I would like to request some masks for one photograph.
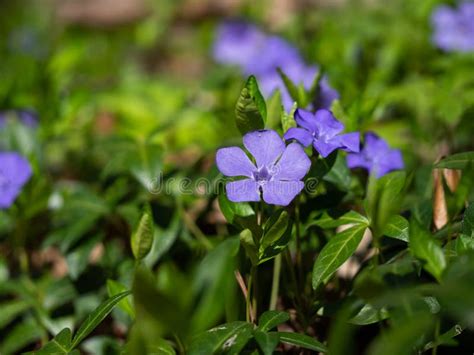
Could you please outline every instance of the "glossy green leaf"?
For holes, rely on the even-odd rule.
[[[255,244],[254,239],[252,233],[249,229],[246,229],[241,232],[239,236],[241,244],[243,247],[247,255],[251,261],[253,265],[258,265],[259,261],[258,250]]]
[[[236,217],[238,216],[243,217],[247,217],[255,215],[255,213],[249,203],[244,202],[240,203],[236,203],[229,200],[222,190],[218,198],[219,206],[222,213],[226,219],[228,223],[233,224]]]
[[[70,354],[72,335],[70,328],[65,328],[50,341],[42,347],[39,351],[35,352],[35,354],[40,355],[67,354]]]
[[[351,173],[347,165],[346,160],[344,155],[340,154],[341,153],[337,151],[333,153],[337,156],[336,157],[334,163],[329,171],[323,176],[323,180],[329,182],[333,184],[343,191],[349,191],[351,184]],[[329,157],[325,158],[320,158],[325,160],[330,159]]]
[[[369,222],[366,217],[354,211],[350,211],[335,219],[330,216],[326,213],[321,216],[308,224],[308,227],[314,225],[324,229],[333,228],[343,225],[348,224],[358,224],[368,226]]]
[[[131,237],[131,246],[134,257],[138,260],[140,260],[147,256],[151,249],[153,243],[154,231],[154,224],[152,216],[149,212],[145,212],[142,216],[136,228]]]
[[[259,252],[259,262],[262,263],[273,258],[281,252],[287,245],[291,237],[291,229],[292,225],[288,213],[284,210],[279,210],[271,216],[265,225],[263,236],[260,241]]]
[[[238,321],[218,326],[196,336],[192,340],[188,352],[189,355],[226,353],[227,354],[238,354],[252,337],[253,327],[250,323],[239,321]]]
[[[278,325],[283,323],[289,320],[290,318],[288,313],[280,311],[276,311],[274,310],[272,311],[267,311],[262,314],[259,319],[258,328],[261,331],[266,332],[270,330]]]
[[[267,114],[265,101],[259,90],[257,82],[254,76],[250,76],[241,92],[235,107],[236,121],[237,127],[243,136],[248,132],[265,128],[266,116]]]
[[[280,341],[279,333],[275,332],[268,333],[256,330],[255,332],[254,330],[254,337],[258,344],[264,355],[271,355],[273,354],[275,349],[279,343]]]
[[[417,222],[413,221],[410,225],[409,250],[415,257],[425,261],[424,269],[434,276],[437,280],[441,280],[441,276],[446,266],[446,259],[442,248],[437,244],[435,239],[431,234],[420,227]]]
[[[287,343],[301,347],[307,349],[324,353],[328,352],[327,351],[327,347],[312,337],[304,334],[288,332],[277,332],[280,338],[281,342]],[[268,333],[272,335],[272,332]]]
[[[366,229],[366,225],[357,225],[339,233],[331,238],[321,251],[314,264],[312,276],[312,285],[313,289],[317,289],[319,285],[327,281],[333,274],[356,250],[363,236]]]
[[[468,167],[474,165],[474,152],[472,151],[470,152],[465,152],[451,155],[443,159],[435,165],[435,168],[459,169],[464,169]]]
[[[379,310],[375,308],[369,304],[367,304],[362,307],[358,313],[349,320],[350,323],[357,325],[366,325],[370,324],[377,323],[389,317],[387,310],[383,308]]]
[[[71,349],[77,347],[84,338],[98,326],[113,309],[120,301],[132,293],[130,291],[126,291],[111,297],[104,302],[90,314],[82,324],[76,333],[74,337],[71,345]]]
[[[389,237],[401,240],[408,243],[409,233],[409,225],[407,220],[403,216],[395,215],[390,217],[384,229],[383,234]]]

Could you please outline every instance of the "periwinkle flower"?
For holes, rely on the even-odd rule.
[[[287,41],[277,36],[270,36],[262,32],[256,26],[243,22],[228,22],[223,24],[218,28],[216,40],[213,49],[213,55],[215,60],[220,63],[239,66],[244,75],[253,75],[257,77],[262,94],[268,99],[276,90],[280,91],[283,105],[286,111],[292,110],[293,100],[287,90],[277,70],[278,67],[287,75],[289,79],[297,85],[302,85],[306,90],[310,89],[319,70],[317,66],[306,64],[297,49]],[[319,92],[313,103],[314,108],[330,108],[333,101],[339,97],[337,91],[330,87],[326,77],[323,77],[320,83]]]
[[[306,147],[312,144],[315,149],[320,153],[322,157],[326,157],[332,152],[337,149],[342,149],[351,152],[359,152],[360,146],[358,132],[344,134],[340,134],[344,129],[344,125],[336,119],[330,111],[325,109],[318,110],[314,113],[301,109],[297,109],[294,114],[295,120],[299,127],[291,128],[285,133],[284,138],[288,140],[294,139],[298,141]]]
[[[249,158],[245,152],[239,147],[232,147],[222,148],[217,151],[216,158],[217,167],[223,175],[230,177],[243,177],[243,179],[226,183],[227,198],[234,202],[259,202],[262,196],[264,201],[269,204],[287,206],[301,191],[305,187],[302,180],[309,170],[311,163],[301,146],[297,143],[292,143],[287,146],[278,134],[272,130],[260,130],[247,133],[242,139],[245,147],[255,159],[255,165]]]
[[[30,179],[32,172],[30,165],[27,159],[15,152],[0,152],[0,209],[4,209],[10,207],[20,193],[22,188],[26,182]]]
[[[432,38],[435,45],[445,51],[452,52],[456,51],[461,52],[467,52],[474,51],[474,2],[463,2],[456,9],[449,6],[443,5],[436,7],[432,14],[431,21],[434,28],[434,32]]]
[[[388,146],[387,142],[373,133],[365,133],[364,148],[357,154],[348,154],[347,159],[348,168],[363,168],[369,171],[369,173],[374,174],[378,178],[394,170],[404,169],[404,164],[401,152],[396,149],[392,149]]]

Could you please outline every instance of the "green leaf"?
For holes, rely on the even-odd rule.
[[[330,170],[323,176],[323,180],[327,181],[333,184],[343,191],[349,191],[351,184],[351,173],[347,165],[345,157],[337,151],[334,153],[336,156],[335,161]],[[330,159],[330,155],[326,158],[320,158],[324,160]]]
[[[312,280],[312,285],[313,289],[317,289],[320,284],[326,282],[332,275],[356,250],[363,236],[366,229],[366,225],[357,225],[339,233],[331,238],[321,251],[313,267]]]
[[[219,206],[222,213],[226,219],[228,223],[233,224],[236,216],[247,217],[255,215],[255,213],[249,203],[244,202],[240,203],[236,203],[229,200],[222,190],[218,198]]]
[[[264,355],[272,355],[280,340],[279,334],[277,332],[267,333],[260,331],[256,330],[255,332],[254,330],[254,337],[258,344]]]
[[[271,259],[282,252],[282,251],[290,241],[292,224],[289,218],[288,213],[284,210],[279,210],[271,216],[265,225],[263,237],[260,242],[259,251],[259,263],[262,263]]]
[[[152,216],[149,212],[145,212],[142,216],[139,222],[137,227],[131,237],[131,246],[134,257],[138,260],[143,259],[149,252],[153,244],[154,230],[154,224]]]
[[[474,203],[470,203],[466,210],[465,210],[462,222],[462,233],[468,236],[473,236],[474,234]]]
[[[65,328],[50,341],[42,347],[39,351],[34,353],[38,355],[59,354],[70,354],[72,334],[70,328]]]
[[[301,99],[300,92],[298,86],[294,84],[290,78],[279,68],[277,68],[278,73],[280,76],[285,86],[293,101],[298,103],[298,106],[303,107],[307,106],[305,105],[304,105]]]
[[[121,300],[131,294],[131,291],[126,291],[111,297],[104,302],[90,314],[82,324],[79,329],[76,333],[74,337],[72,342],[71,349],[77,347],[84,338],[97,327]]]
[[[409,249],[413,256],[424,261],[425,262],[424,266],[425,270],[432,274],[440,282],[443,271],[446,267],[446,262],[443,250],[436,242],[434,238],[429,232],[422,229],[416,221],[412,220],[410,226]]]
[[[402,192],[405,185],[406,174],[402,171],[398,171],[387,174],[378,179],[373,175],[370,176],[366,202],[365,203],[368,215],[371,221],[372,228],[376,237],[381,235],[388,221],[393,214],[398,214],[400,206],[403,196]]]
[[[300,347],[315,351],[323,352],[324,353],[328,351],[325,345],[324,345],[312,337],[304,334],[295,333],[289,332],[277,332],[280,338],[281,342],[292,344]],[[272,332],[268,333],[272,335]]]
[[[28,303],[22,300],[14,300],[6,302],[0,304],[1,311],[0,314],[0,329],[1,329],[10,323],[14,319],[19,315],[30,307]]]
[[[436,340],[435,341],[431,341],[425,345],[424,349],[422,350],[427,351],[437,346],[454,346],[458,345],[458,342],[454,339],[453,338],[459,335],[463,332],[463,327],[458,324],[457,324],[444,333],[438,336]]]
[[[240,352],[251,338],[252,337],[253,327],[250,323],[240,321],[236,321],[218,326],[196,336],[195,336],[191,342],[188,353],[189,355],[212,354],[220,353],[233,354],[239,354]]]
[[[252,233],[249,229],[246,229],[241,232],[239,236],[241,245],[244,247],[246,254],[249,258],[251,261],[253,265],[258,265],[259,261],[258,251],[256,246],[254,240]]]
[[[383,308],[379,310],[375,308],[369,304],[365,304],[356,315],[349,320],[350,324],[361,325],[366,325],[370,324],[377,323],[389,317],[387,310]]]
[[[148,348],[150,354],[169,355],[174,355],[177,353],[167,340],[163,339],[159,339],[155,340],[152,345]]]
[[[15,354],[19,353],[19,349],[20,350],[27,345],[38,340],[44,336],[46,336],[45,332],[41,326],[35,322],[31,321],[25,321],[14,326],[12,330],[2,339],[2,343],[0,349],[0,354],[4,355]]]
[[[257,329],[263,332],[266,332],[270,330],[278,325],[287,321],[290,319],[289,314],[285,312],[280,311],[276,311],[272,310],[274,311],[267,311],[262,314],[259,319],[259,323]]]
[[[259,90],[256,78],[254,76],[250,76],[241,92],[235,107],[236,121],[237,127],[243,136],[247,132],[264,129],[267,115],[265,101]]]
[[[325,213],[320,217],[316,220],[309,223],[308,226],[309,227],[314,225],[324,229],[333,228],[343,225],[348,224],[356,224],[368,226],[369,222],[366,217],[354,211],[349,211],[335,220],[326,213]]]
[[[124,285],[116,281],[109,279],[107,281],[107,289],[109,297],[111,297],[123,292],[128,291],[128,288]],[[124,311],[126,313],[133,319],[135,317],[135,313],[131,302],[129,298],[125,298],[118,303],[118,307]]]
[[[401,240],[408,243],[409,235],[409,225],[407,220],[401,216],[395,215],[390,217],[384,229],[383,234],[389,237]]]
[[[474,165],[474,151],[469,152],[465,152],[451,155],[443,159],[435,165],[435,168],[459,169],[464,169],[470,166]]]
[[[297,104],[295,103],[294,103],[289,113],[287,113],[282,107],[281,116],[281,123],[283,131],[284,132],[286,132],[289,128],[296,127],[296,122],[294,118],[294,114],[297,108]]]

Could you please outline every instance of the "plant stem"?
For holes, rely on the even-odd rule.
[[[279,254],[275,257],[274,262],[273,277],[272,282],[272,286],[269,310],[275,310],[277,305],[279,289],[279,285],[281,269],[281,254]]]
[[[296,260],[295,260],[297,271],[298,281],[302,284],[303,276],[302,264],[301,243],[300,218],[300,200],[298,195],[296,202],[295,209],[295,221],[296,225],[295,229],[296,233]]]
[[[257,300],[258,294],[258,287],[257,270],[257,266],[252,266],[251,269],[251,280],[249,280],[249,295],[250,293],[250,283],[252,286],[252,291],[251,295],[252,303],[251,301],[252,306],[251,308],[253,312],[251,313],[253,313],[250,318],[252,322],[255,322],[258,316]]]
[[[432,349],[432,355],[437,355],[438,341],[438,339],[440,331],[440,319],[437,319],[436,321],[434,335],[434,345]]]

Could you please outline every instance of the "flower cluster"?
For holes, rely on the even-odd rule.
[[[433,12],[431,20],[434,28],[433,39],[434,44],[445,51],[451,52],[455,51],[462,52],[469,52],[474,51],[474,2],[463,2],[456,9],[446,5],[440,5]]]
[[[319,110],[314,113],[300,109],[296,109],[294,117],[299,127],[289,129],[284,136],[286,141],[297,140],[287,146],[277,133],[272,130],[260,130],[247,133],[243,138],[243,144],[255,160],[254,164],[240,147],[232,147],[222,148],[217,151],[216,158],[217,167],[223,175],[239,179],[226,183],[227,198],[234,202],[259,202],[262,196],[265,203],[286,206],[302,191],[304,184],[302,180],[309,171],[311,163],[302,146],[308,146],[312,144],[315,149],[324,158],[337,149],[348,151],[347,162],[349,168],[364,168],[379,178],[392,170],[403,169],[404,166],[401,151],[390,148],[384,140],[372,133],[366,133],[364,147],[360,151],[359,133],[355,132],[343,134],[344,125],[336,119],[330,111],[323,109]]]
[[[15,152],[0,152],[0,209],[4,209],[11,206],[21,191],[24,184],[30,179],[32,172],[29,162],[21,155]]]
[[[226,22],[219,26],[213,48],[213,58],[220,63],[238,66],[244,75],[256,75],[263,95],[268,98],[279,88],[284,107],[287,111],[291,109],[293,102],[276,68],[281,68],[288,77],[297,85],[303,85],[305,89],[310,89],[319,70],[317,66],[306,64],[297,49],[280,37],[268,35],[262,32],[256,26],[243,22]],[[332,102],[339,97],[337,91],[330,87],[326,77],[322,77],[320,84],[318,97],[314,98],[313,107],[318,108],[329,108]]]

